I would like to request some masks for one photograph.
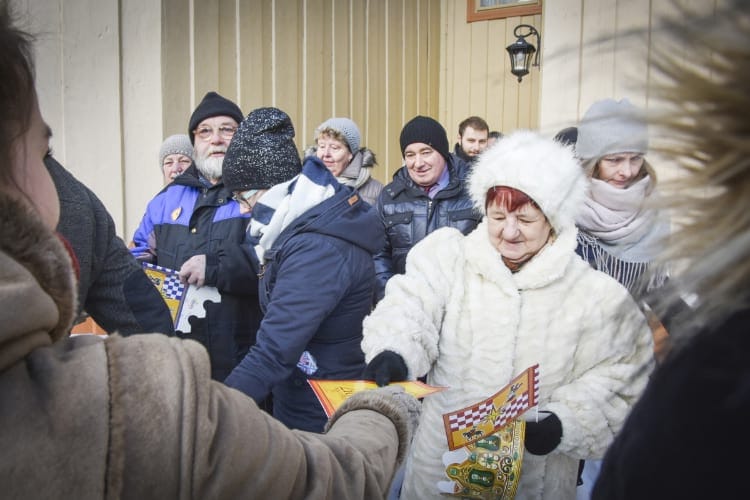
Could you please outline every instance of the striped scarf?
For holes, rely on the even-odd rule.
[[[256,254],[261,264],[265,264],[265,254],[273,245],[280,233],[291,223],[308,210],[333,196],[341,188],[339,183],[322,162],[316,158],[308,157],[302,167],[301,173],[289,181],[273,186],[260,198],[253,209],[253,214],[250,226],[250,235],[257,244],[255,248]]]

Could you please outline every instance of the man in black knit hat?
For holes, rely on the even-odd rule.
[[[241,110],[235,103],[214,92],[208,92],[191,115],[187,131],[194,146],[194,163],[151,200],[132,240],[136,246],[133,251],[140,259],[178,271],[182,281],[192,285],[217,287],[221,302],[204,302],[205,318],[189,317],[190,332],[176,332],[180,336],[200,341],[207,349],[211,358],[212,378],[222,381],[243,357],[254,342],[261,315],[257,298],[256,279],[247,265],[242,246],[249,221],[249,214],[241,213],[240,206],[223,183],[222,172],[225,153],[243,117]]]
[[[429,117],[416,116],[403,127],[400,136],[400,143],[404,164],[393,176],[393,181],[385,186],[378,199],[376,208],[386,229],[386,245],[375,257],[377,280],[376,300],[383,298],[386,282],[392,275],[404,273],[407,253],[414,245],[428,234],[441,227],[454,227],[466,235],[475,228],[481,218],[464,188],[464,178],[469,168],[467,164],[451,153],[446,131],[441,124]]]

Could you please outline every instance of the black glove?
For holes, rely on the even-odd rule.
[[[365,368],[363,374],[364,380],[374,380],[378,386],[385,386],[392,382],[405,380],[408,372],[407,367],[402,357],[398,354],[394,352],[386,350],[375,356]]]
[[[534,455],[545,455],[553,451],[559,445],[562,435],[562,424],[558,417],[553,413],[549,412],[549,416],[539,422],[531,421],[526,423],[525,440],[525,446],[527,451]]]

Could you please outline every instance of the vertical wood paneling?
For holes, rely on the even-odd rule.
[[[265,97],[265,81],[270,80],[270,76],[264,70],[265,66],[270,60],[268,56],[270,44],[266,40],[270,39],[270,0],[249,2],[240,2],[239,43],[239,73],[240,87],[239,91],[241,98],[239,103],[246,116],[253,109],[260,107],[268,103]]]
[[[580,95],[581,51],[581,37],[583,0],[571,0],[566,2],[544,2],[543,9],[542,49],[540,104],[540,130],[549,135],[553,135],[564,128],[575,125],[578,119]]]
[[[509,60],[505,47],[514,41],[513,28],[521,23],[530,24],[541,30],[541,15],[519,17],[467,23],[464,5],[454,2],[444,2],[446,34],[443,58],[445,71],[441,73],[442,98],[441,118],[451,140],[457,139],[459,122],[472,114],[486,118],[491,128],[507,133],[518,128],[537,128],[539,123],[540,73],[536,67],[519,84],[509,71]],[[529,41],[536,44],[533,36]]]
[[[302,148],[312,144],[314,128],[323,120],[323,116],[326,111],[324,97],[330,94],[330,87],[326,87],[324,83],[324,69],[330,63],[330,59],[324,57],[325,52],[327,34],[325,26],[330,23],[330,16],[326,14],[329,0],[310,0],[306,5],[305,31],[303,42],[303,62],[305,70],[302,76],[304,93],[303,100],[303,115],[300,122],[295,124],[299,136],[298,141]]]
[[[583,34],[583,59],[581,80],[582,108],[587,109],[594,101],[612,96],[614,92],[614,75],[615,61],[614,57],[616,26],[616,10],[617,0],[585,0],[583,10],[584,15]]]
[[[134,0],[120,7],[122,44],[120,64],[122,71],[121,85],[122,101],[129,104],[121,108],[123,163],[122,177],[123,182],[124,205],[145,207],[150,199],[161,189],[163,180],[157,153],[165,135],[160,114],[154,111],[162,108],[161,52],[151,48],[160,44],[160,21],[151,14],[148,9],[152,4],[151,0]],[[134,230],[139,223],[142,215],[124,211],[123,226]],[[178,132],[184,133],[187,128],[184,121]],[[107,181],[112,183],[112,178],[107,175]]]
[[[487,49],[484,63],[487,70],[487,88],[485,107],[481,114],[488,123],[490,130],[498,130],[504,133],[502,119],[504,111],[504,97],[500,89],[505,79],[505,67],[508,56],[504,46],[506,23],[488,23],[487,42]]]
[[[394,169],[391,160],[386,151],[386,147],[388,134],[386,105],[387,101],[387,89],[388,83],[386,49],[387,37],[390,33],[387,25],[386,12],[387,0],[370,0],[368,30],[370,42],[368,49],[368,56],[370,76],[368,80],[370,92],[368,97],[369,107],[366,125],[368,132],[368,146],[378,155],[384,178],[389,178]]]
[[[218,87],[226,97],[232,97],[236,102],[239,98],[238,77],[239,68],[237,63],[238,57],[238,41],[239,33],[237,27],[237,5],[236,0],[219,0],[218,5],[218,58],[219,70],[217,74],[218,80]]]
[[[350,75],[351,42],[349,26],[350,12],[349,0],[331,0],[334,17],[332,28],[333,40],[333,45],[335,52],[335,59],[333,63],[333,76],[334,82],[332,99],[333,103],[332,115],[341,116],[348,116],[351,110],[350,103],[351,88]]]
[[[302,114],[299,99],[298,100],[301,80],[301,70],[300,45],[298,35],[302,32],[299,11],[295,6],[285,5],[283,9],[276,6],[275,13],[275,46],[273,50],[275,57],[274,74],[275,100],[269,104],[280,108],[287,112],[295,125]]]
[[[650,36],[648,28],[649,17],[642,14],[649,11],[650,0],[619,0],[616,8],[617,34],[614,52],[614,83],[612,96],[618,98],[627,97],[636,105],[643,108],[646,104],[646,95],[643,91],[648,85],[648,72],[646,66]]]
[[[217,91],[221,93],[225,93],[219,86],[220,63],[219,48],[219,5],[215,2],[207,2],[195,1],[193,16],[194,21],[193,48],[194,58],[192,62],[194,83],[193,107],[198,104],[207,91]],[[224,96],[228,98],[234,98],[233,94]]]
[[[167,136],[178,133],[186,133],[188,125],[189,114],[192,107],[191,83],[190,32],[190,20],[189,0],[162,0],[161,45],[161,80],[163,135]]]
[[[420,108],[420,84],[427,71],[427,44],[421,40],[420,26],[418,21],[419,17],[418,2],[404,2],[402,6],[403,12],[403,21],[399,35],[399,40],[402,44],[403,56],[401,60],[401,66],[398,70],[397,78],[403,89],[401,107],[394,116],[395,122],[400,120],[401,126],[418,113],[415,112]]]
[[[153,151],[165,135],[183,131],[194,106],[207,90],[216,90],[238,102],[245,113],[259,106],[277,105],[293,116],[300,150],[311,143],[313,128],[329,116],[349,116],[361,126],[364,144],[376,152],[381,167],[373,173],[386,182],[401,162],[398,138],[403,123],[418,113],[433,116],[442,122],[453,142],[459,122],[471,113],[485,117],[492,127],[506,133],[519,128],[539,128],[550,134],[575,122],[594,99],[629,96],[635,103],[648,105],[648,87],[656,81],[647,56],[635,51],[625,34],[630,30],[648,26],[639,42],[652,48],[664,40],[651,24],[655,17],[670,10],[669,2],[650,0],[547,0],[542,15],[467,23],[463,3],[450,0],[160,0],[158,11],[144,0],[75,0],[40,2],[13,0],[43,28],[43,40],[37,44],[39,94],[45,115],[55,130],[53,142],[58,157],[97,192],[115,217],[120,229],[143,214],[142,202],[130,193],[136,189],[155,190],[141,183],[136,187],[126,180],[154,176]],[[513,28],[522,21],[542,29],[542,69],[533,68],[520,85],[510,73],[505,46],[514,41]],[[678,0],[682,4],[708,12],[727,0]],[[161,94],[161,109],[144,112],[148,102],[159,108],[157,97],[145,94]],[[150,39],[157,57],[138,47]],[[144,14],[152,15],[148,22],[133,25]],[[682,47],[685,60],[696,47]]]
[[[44,119],[51,128],[53,132],[51,143],[56,157],[64,164],[66,155],[65,146],[65,140],[63,94],[63,75],[64,67],[60,52],[62,34],[60,20],[62,6],[61,0],[51,1],[45,6],[33,0],[15,0],[16,13],[26,17],[30,24],[27,28],[32,32],[39,33],[37,41],[34,45],[34,53],[36,64],[36,77],[38,82],[51,82],[51,85],[37,85],[37,90],[40,108]]]
[[[421,82],[420,87],[422,94],[422,99],[420,103],[420,109],[429,109],[434,116],[440,116],[440,74],[442,66],[441,62],[443,50],[443,22],[442,18],[443,2],[436,0],[420,0],[420,21],[421,29],[426,32],[426,40],[427,44],[425,48],[427,64],[421,73]]]
[[[368,86],[368,45],[367,2],[351,0],[351,66],[350,70],[351,76],[351,114],[354,121],[358,124],[362,137],[362,145],[366,147],[370,144],[370,137],[368,128],[365,122],[368,108],[367,104]]]
[[[404,18],[404,3],[396,0],[387,0],[386,19],[388,30],[385,40],[387,57],[386,62],[388,74],[386,85],[386,146],[381,152],[381,157],[385,159],[389,179],[401,164],[401,150],[399,146],[389,144],[389,140],[394,137],[397,141],[404,122],[403,116],[414,116],[417,102],[404,102],[404,87],[406,78],[419,79],[416,69],[417,61],[405,61],[404,45],[411,45],[417,48],[417,59],[422,49],[419,38],[419,29]]]

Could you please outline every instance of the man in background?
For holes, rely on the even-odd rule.
[[[242,248],[250,215],[241,213],[240,205],[222,182],[223,160],[229,144],[243,118],[240,108],[233,102],[214,92],[208,92],[191,115],[188,127],[188,134],[193,144],[193,164],[167,186],[149,202],[144,216],[134,235],[134,251],[139,259],[178,271],[181,281],[197,287],[208,286],[216,288],[220,296],[220,302],[204,301],[205,317],[189,317],[190,332],[177,331],[178,336],[197,340],[205,346],[211,359],[212,378],[223,381],[254,343],[261,316],[257,295],[257,279],[252,272]]]
[[[480,117],[476,116],[471,116],[459,123],[458,141],[455,145],[454,150],[455,155],[470,165],[475,161],[478,157],[488,146],[489,127],[486,121]]]

